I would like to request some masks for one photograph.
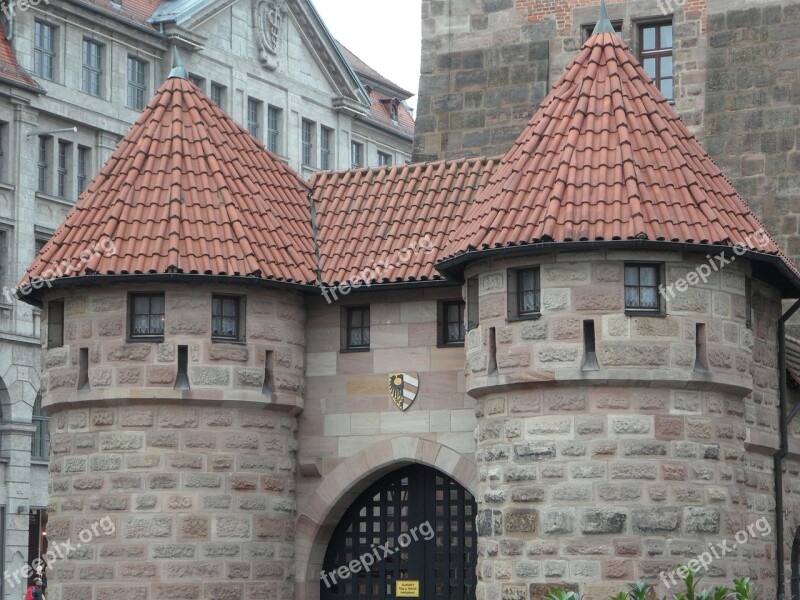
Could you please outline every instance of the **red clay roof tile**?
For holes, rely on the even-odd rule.
[[[247,276],[301,284],[315,283],[315,253],[309,213],[308,187],[305,181],[209,100],[200,90],[182,78],[170,78],[165,82],[30,268],[23,282],[36,276],[47,278],[57,264],[66,277],[93,274],[182,273]],[[95,252],[87,261],[81,261],[81,252],[94,249],[106,238],[114,243],[114,253]]]
[[[318,172],[312,178],[311,183],[316,203],[320,248],[322,281],[327,285],[359,281],[360,274],[364,274],[368,284],[443,279],[434,267],[438,255],[462,220],[467,208],[486,183],[485,173],[494,170],[496,159],[473,158],[348,171]]]
[[[0,24],[0,80],[4,80],[12,84],[18,84],[36,91],[44,91],[26,70],[20,66],[3,30],[2,24]]]
[[[764,228],[657,89],[628,48],[615,34],[602,33],[591,37],[538,110],[511,150],[502,158],[489,183],[470,208],[440,258],[446,260],[487,249],[547,242],[650,240],[731,246],[740,243],[754,251],[778,256],[796,275],[800,273],[770,237],[763,245],[753,236]]]

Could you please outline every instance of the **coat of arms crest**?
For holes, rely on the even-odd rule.
[[[397,407],[404,411],[408,409],[416,399],[419,387],[418,373],[413,375],[406,373],[393,373],[389,375],[389,394]]]
[[[257,14],[257,26],[261,48],[260,59],[265,68],[273,71],[278,65],[278,53],[282,37],[283,24],[287,9],[286,0],[263,0],[258,3]]]

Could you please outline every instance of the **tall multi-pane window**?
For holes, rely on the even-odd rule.
[[[648,264],[626,263],[624,276],[625,294],[625,307],[627,312],[656,312],[660,310],[660,305],[658,289],[659,285],[659,274],[661,268],[659,264]]]
[[[82,59],[83,63],[82,72],[82,91],[93,96],[101,96],[102,72],[102,46],[94,41],[84,39],[83,44]]]
[[[225,95],[225,87],[217,83],[212,82],[210,86],[210,96],[214,103],[221,108],[224,109]]]
[[[268,106],[268,133],[267,148],[272,152],[278,154],[279,152],[279,143],[280,125],[281,109],[273,106]]]
[[[58,154],[57,177],[57,195],[62,198],[67,197],[68,181],[68,176],[69,154],[71,147],[71,143],[60,140],[58,142]]]
[[[140,111],[144,108],[147,89],[146,82],[146,78],[147,62],[128,55],[127,66],[127,107]]]
[[[248,98],[247,105],[247,124],[248,130],[252,136],[260,139],[261,131],[262,107],[262,102],[253,98]]]
[[[378,162],[379,166],[388,166],[392,165],[392,156],[387,153],[379,151],[378,154]]]
[[[31,458],[41,460],[47,460],[49,451],[49,417],[43,413],[41,405],[42,399],[41,394],[38,394],[33,405],[32,416],[32,424],[36,427],[32,439],[31,454]]]
[[[674,98],[673,81],[673,27],[671,21],[644,25],[640,29],[640,60],[645,70],[665,97],[669,100]]]
[[[331,144],[333,136],[333,130],[326,127],[321,127],[320,134],[320,169],[327,170],[332,168],[331,157]]]
[[[56,30],[54,26],[39,21],[35,21],[34,36],[34,74],[44,79],[53,80],[55,72],[56,40]]]
[[[517,314],[521,316],[524,315],[535,315],[539,313],[541,304],[540,271],[539,267],[516,270],[517,280]]]
[[[5,146],[7,139],[7,132],[8,124],[0,121],[0,181],[6,181],[5,160]]]
[[[38,141],[37,181],[37,189],[39,192],[46,193],[48,192],[48,170],[49,156],[50,138],[46,136],[39,136]]]
[[[356,142],[351,142],[351,168],[359,168],[363,166],[363,144]]]
[[[83,146],[78,146],[77,175],[77,190],[78,194],[82,193],[86,187],[88,179],[88,173],[90,166],[90,149]]]
[[[370,345],[370,306],[345,307],[343,314],[345,320],[343,330],[342,350],[368,350]]]
[[[303,166],[312,167],[314,166],[314,149],[313,144],[315,128],[315,124],[311,121],[304,119],[302,121],[302,162]]]
[[[240,335],[241,301],[240,297],[230,296],[212,295],[212,336],[215,338],[236,339],[240,339]]]
[[[438,345],[463,345],[465,337],[465,324],[464,315],[465,303],[461,300],[441,301],[438,306],[438,323],[439,327],[438,338]]]

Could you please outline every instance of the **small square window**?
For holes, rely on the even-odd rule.
[[[48,337],[47,348],[55,348],[63,346],[64,340],[64,300],[48,301],[48,325],[47,329]]]
[[[165,298],[163,293],[149,293],[147,294],[131,294],[130,299],[129,311],[130,317],[130,338],[135,339],[163,339],[165,315]]]
[[[392,156],[389,154],[384,152],[378,151],[378,166],[392,166]]]
[[[625,307],[627,312],[659,313],[661,308],[658,289],[660,277],[661,265],[657,264],[647,264],[625,263]]]
[[[465,337],[465,323],[464,319],[465,311],[465,303],[461,300],[454,300],[450,301],[440,301],[438,304],[438,345],[443,346],[463,346]]]
[[[242,307],[242,298],[234,296],[212,295],[212,338],[235,340],[240,340],[242,331],[241,320],[243,314]]]
[[[344,307],[343,312],[342,343],[342,350],[347,351],[364,351],[369,350],[370,344],[370,306],[355,306],[353,307]]]
[[[510,269],[507,274],[508,294],[508,316],[509,320],[537,318],[541,315],[541,297],[540,266],[517,269]]]

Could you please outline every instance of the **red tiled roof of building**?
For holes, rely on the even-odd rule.
[[[739,243],[754,251],[779,256],[796,276],[800,273],[770,237],[763,246],[753,235],[764,229],[652,82],[626,45],[615,34],[601,33],[590,37],[506,156],[502,158],[488,186],[471,207],[441,258],[452,267],[454,257],[481,250],[549,242],[648,240],[729,246]]]
[[[85,4],[90,5],[112,16],[118,17],[149,28],[153,26],[147,21],[159,6],[162,0],[123,0],[116,2],[109,0],[80,0]]]
[[[367,64],[346,47],[337,41],[338,45],[346,59],[356,73],[377,83],[382,84],[398,91],[403,95],[401,99],[406,99],[414,95],[388,79]]]
[[[397,131],[413,138],[415,130],[415,122],[407,107],[401,102],[397,102],[397,122],[393,121],[391,117],[391,110],[393,99],[385,96],[374,90],[370,91],[371,110],[370,119],[384,126]]]
[[[44,91],[25,69],[20,66],[3,30],[2,24],[0,24],[0,80],[4,80],[13,84],[15,83],[36,90]]]
[[[444,279],[433,267],[441,250],[446,245],[470,204],[487,183],[496,163],[496,159],[474,158],[467,159],[354,170],[316,173],[311,182],[316,203],[320,245],[322,281],[328,285],[358,281],[363,274],[368,283],[380,283]]]
[[[171,77],[162,86],[29,269],[23,282],[37,276],[47,279],[49,271],[59,265],[66,277],[95,274],[130,274],[176,273],[244,276],[303,284],[315,283],[315,257],[307,183],[213,103],[201,91],[183,78]],[[113,244],[114,252],[96,252],[83,262],[80,253],[91,251],[108,238]]]

